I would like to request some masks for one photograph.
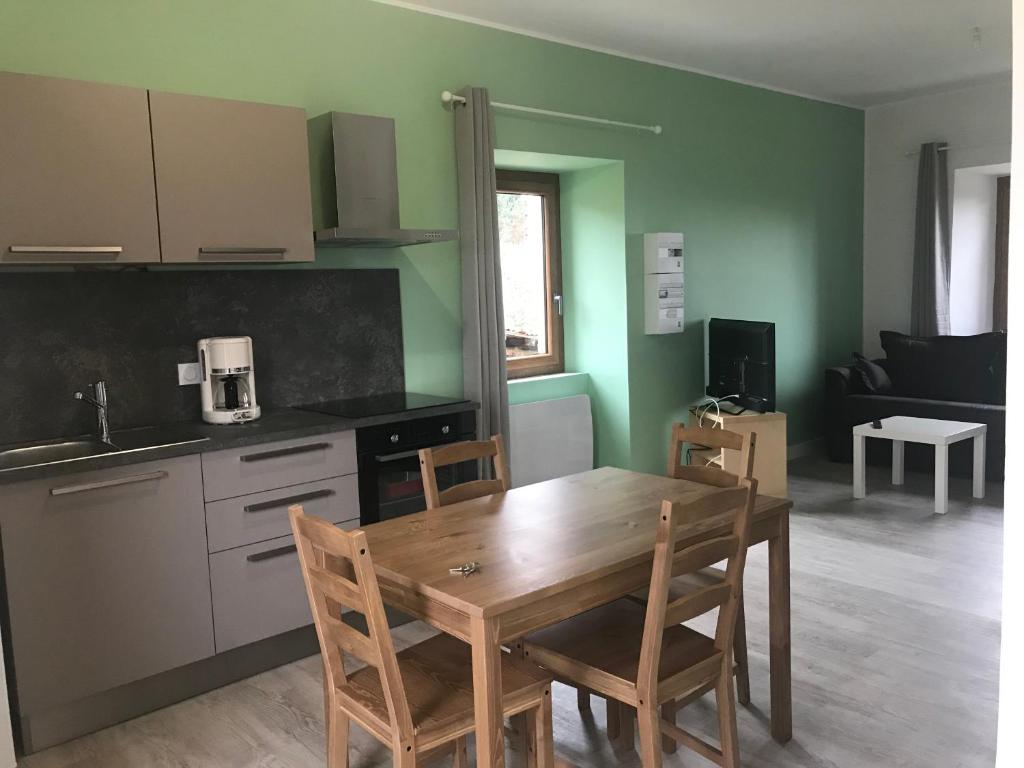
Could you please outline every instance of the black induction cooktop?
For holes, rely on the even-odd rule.
[[[338,399],[294,406],[299,409],[348,418],[356,418],[399,413],[437,406],[468,403],[465,398],[454,398],[410,392],[397,392],[353,398]]]

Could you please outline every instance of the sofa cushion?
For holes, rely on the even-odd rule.
[[[914,337],[891,331],[881,331],[880,335],[882,346],[888,358],[887,365],[893,385],[893,393],[901,396],[967,403],[1005,404],[1006,335],[1003,331],[969,336]]]
[[[864,391],[869,394],[889,394],[893,387],[891,380],[885,368],[860,354],[853,353],[854,363],[853,368],[858,375],[864,387]]]

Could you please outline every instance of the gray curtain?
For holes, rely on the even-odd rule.
[[[499,433],[504,436],[507,456],[511,453],[509,447],[509,413],[504,322],[494,159],[494,127],[487,89],[467,86],[458,92],[466,101],[455,106],[455,135],[459,199],[460,245],[462,272],[463,338],[463,363],[465,396],[481,403],[477,429],[482,438]],[[489,461],[484,463],[485,477],[490,471]]]
[[[934,142],[921,145],[918,174],[911,315],[911,334],[926,336],[950,334],[949,299],[950,249],[950,227],[945,143]]]

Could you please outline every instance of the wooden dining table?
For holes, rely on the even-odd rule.
[[[504,767],[505,754],[501,672],[502,646],[530,633],[621,597],[649,584],[660,501],[686,502],[720,489],[694,482],[606,467],[370,525],[364,528],[385,602],[472,646],[477,766]],[[769,542],[769,602],[771,734],[783,743],[792,736],[790,622],[789,499],[757,496],[751,543]],[[677,547],[725,531],[719,518],[691,523],[679,532]],[[476,571],[465,576],[450,570],[476,562]]]

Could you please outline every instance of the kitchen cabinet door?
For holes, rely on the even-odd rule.
[[[154,159],[159,206],[163,262],[279,262],[310,261],[314,259],[307,129],[304,110],[296,108],[151,91],[150,95]]]
[[[18,705],[22,718],[44,713],[50,708],[196,661],[215,654],[200,460],[197,455],[0,486],[0,527]]]
[[[5,72],[0,74],[0,264],[148,263],[160,261],[155,190],[147,92],[140,89]]]

